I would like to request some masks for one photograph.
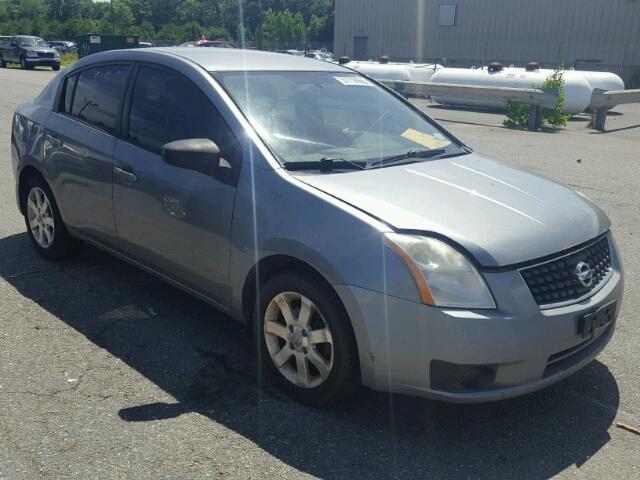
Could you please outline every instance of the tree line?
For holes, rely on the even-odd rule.
[[[122,0],[104,1],[82,0],[0,0],[0,35],[30,34],[49,39],[73,39],[87,33],[118,33],[138,35],[142,41],[178,43],[198,39],[203,32],[208,39],[222,39],[234,41],[241,45],[269,49],[281,49],[329,46],[333,41],[334,0]]]

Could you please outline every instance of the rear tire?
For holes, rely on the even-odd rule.
[[[339,402],[353,393],[359,383],[359,374],[356,343],[348,316],[335,292],[320,279],[306,273],[291,271],[276,274],[266,280],[259,292],[258,303],[254,317],[254,331],[260,369],[265,373],[289,396],[307,405],[320,406]]]
[[[31,176],[25,183],[22,195],[22,204],[27,232],[34,247],[42,257],[49,259],[60,259],[68,256],[76,251],[78,247],[78,242],[70,236],[63,222],[55,199],[48,185],[41,176]]]

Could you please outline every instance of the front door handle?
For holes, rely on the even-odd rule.
[[[114,167],[114,173],[122,179],[126,185],[131,185],[137,182],[138,179],[136,175],[128,169],[120,167]]]
[[[58,148],[62,147],[63,143],[63,141],[52,135],[48,134],[47,139],[50,144],[53,148]]]

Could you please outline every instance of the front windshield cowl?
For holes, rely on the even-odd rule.
[[[362,163],[368,168],[384,159],[419,151],[433,151],[433,155],[464,153],[459,144],[442,129],[382,87],[360,75],[349,71],[247,71],[215,73],[215,77],[232,98],[280,163],[299,164],[326,158]]]

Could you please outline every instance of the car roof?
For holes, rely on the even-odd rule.
[[[157,52],[163,54],[169,54],[181,57],[196,63],[208,71],[220,72],[227,71],[316,71],[345,72],[350,70],[334,64],[322,62],[298,56],[255,50],[220,48],[164,47],[158,48],[143,49],[147,52]]]

